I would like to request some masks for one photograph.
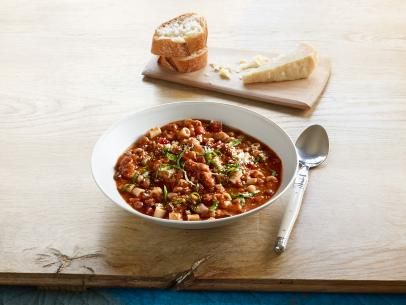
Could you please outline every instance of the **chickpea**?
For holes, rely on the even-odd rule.
[[[274,193],[275,192],[271,189],[269,189],[264,192],[269,195],[273,195]]]
[[[208,202],[212,201],[213,197],[213,195],[211,194],[203,194],[202,199],[204,202]]]
[[[235,204],[234,208],[239,212],[242,212],[242,206],[240,202],[236,203],[238,204]]]
[[[146,202],[144,203],[151,206],[152,205],[155,203],[155,199],[154,198],[151,198],[147,199],[143,202]]]
[[[231,200],[232,198],[230,194],[228,193],[224,193],[223,196],[223,198],[227,200]]]
[[[220,204],[221,208],[227,208],[231,206],[232,204],[233,203],[229,200],[227,200],[221,203]]]
[[[195,138],[190,138],[188,142],[189,144],[194,145],[200,145],[200,142]]]
[[[150,179],[148,178],[144,178],[143,182],[142,180],[142,185],[144,188],[148,188],[150,185]]]
[[[162,196],[162,192],[163,193],[161,188],[159,187],[156,187],[152,188],[152,189],[150,193],[151,195],[152,196],[156,198],[158,198]]]
[[[179,179],[178,184],[177,182],[177,186],[183,187],[187,187],[188,186],[188,182],[187,181],[183,179]]]
[[[135,201],[132,205],[134,208],[139,209],[143,207],[143,203],[140,201]]]
[[[263,173],[261,171],[257,170],[254,170],[250,172],[250,176],[258,178],[263,178],[265,177]]]
[[[197,166],[197,170],[204,172],[210,172],[210,169],[208,165],[203,163],[196,163],[198,164]]]
[[[216,200],[220,202],[223,200],[223,194],[219,193],[218,193],[214,194],[215,201]]]
[[[247,191],[251,193],[254,193],[256,190],[256,186],[254,185],[250,185],[247,187]]]
[[[169,132],[166,134],[166,138],[169,140],[173,140],[175,136],[175,133],[173,132]]]
[[[217,134],[217,138],[223,141],[227,140],[229,137],[230,136],[226,133],[222,131]]]
[[[267,182],[271,182],[276,183],[278,182],[278,179],[274,176],[267,176],[266,179]]]
[[[260,178],[257,178],[257,183],[255,184],[259,185],[264,183],[265,182],[264,179]]]
[[[238,198],[236,198],[232,200],[232,204],[236,205],[239,204],[240,204],[240,199]]]
[[[222,184],[216,184],[215,186],[216,190],[220,192],[224,192],[225,190]]]
[[[141,148],[137,148],[133,150],[133,153],[136,154],[142,154],[143,153],[143,149]]]
[[[258,178],[248,178],[247,180],[247,184],[250,185],[256,184],[258,182]]]
[[[194,145],[194,150],[199,153],[203,153],[204,151],[204,150],[200,144],[200,142],[198,145]]]
[[[146,214],[152,216],[154,212],[153,208],[151,207],[150,207],[146,210]]]

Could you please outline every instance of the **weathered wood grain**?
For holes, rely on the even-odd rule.
[[[177,287],[183,289],[234,289],[395,292],[406,291],[406,159],[406,35],[405,2],[399,1],[228,1],[192,2],[135,1],[89,0],[36,1],[2,0],[0,8],[0,284],[173,287],[178,279],[186,274],[196,261],[207,259]],[[92,181],[89,162],[92,148],[99,135],[112,123],[138,108],[177,100],[219,100],[246,106],[276,121],[294,138],[309,124],[317,123],[325,126],[331,138],[331,153],[326,165],[313,171],[303,206],[286,253],[277,257],[272,251],[286,197],[260,213],[229,227],[199,232],[179,231],[150,225],[121,211],[106,199]],[[142,80],[141,71],[148,59],[152,31],[161,21],[186,11],[197,11],[207,17],[209,26],[209,47],[256,49],[260,52],[289,49],[300,41],[307,41],[331,59],[333,72],[322,98],[313,110],[304,112],[163,82],[150,82]]]

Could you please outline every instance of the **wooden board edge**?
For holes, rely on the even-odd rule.
[[[206,88],[201,86],[199,82],[195,82],[190,80],[190,85],[186,85],[179,81],[175,79],[171,79],[170,77],[163,77],[148,73],[143,72],[143,76],[150,80],[156,80],[156,79],[167,82],[174,83],[184,86],[186,88],[192,87],[211,92],[215,92],[226,95],[229,95],[243,99],[248,99],[252,101],[258,101],[263,102],[269,104],[278,105],[298,110],[302,110],[304,111],[313,108],[308,105],[299,101],[291,102],[294,100],[289,100],[281,98],[276,98],[272,100],[272,104],[267,98],[262,97],[258,95],[254,97],[252,96],[246,95],[243,93],[238,93],[233,90],[225,89],[212,85],[208,85],[211,89]],[[286,102],[289,102],[289,106],[286,105]],[[320,98],[322,93],[320,93],[319,98]]]
[[[75,290],[85,290],[89,288],[116,287],[141,288],[157,288],[164,289],[173,288],[177,290],[216,291],[254,291],[309,292],[348,293],[406,293],[406,281],[383,281],[379,280],[375,281],[351,280],[316,280],[266,279],[262,280],[254,279],[240,279],[236,280],[228,279],[208,279],[190,278],[186,281],[181,283],[176,283],[176,274],[173,278],[165,277],[147,278],[141,277],[102,275],[64,274],[6,273],[0,274],[0,285],[32,286],[39,287],[45,287],[48,289]]]

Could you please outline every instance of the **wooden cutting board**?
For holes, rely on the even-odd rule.
[[[148,63],[142,73],[145,76],[214,91],[255,100],[277,104],[300,109],[309,109],[316,103],[323,91],[328,81],[331,69],[330,60],[322,56],[319,58],[318,65],[309,78],[300,80],[269,83],[261,83],[244,85],[240,78],[242,72],[237,72],[238,65],[241,59],[249,61],[254,56],[260,54],[269,57],[273,57],[278,54],[272,53],[267,53],[234,49],[214,48],[209,48],[208,59],[209,64],[201,70],[189,73],[178,73],[166,70],[160,67],[157,62],[157,57],[153,56]],[[209,65],[211,64],[215,64],[224,67],[230,67],[232,71],[230,80],[220,78],[219,74]]]

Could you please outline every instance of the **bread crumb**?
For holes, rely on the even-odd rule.
[[[208,65],[213,69],[214,72],[219,72],[221,68],[219,65],[211,63],[211,64]]]
[[[230,79],[231,77],[231,73],[233,73],[233,69],[229,66],[222,66],[212,63],[210,63],[209,66],[214,70],[211,70],[219,74],[220,78],[225,79]]]

